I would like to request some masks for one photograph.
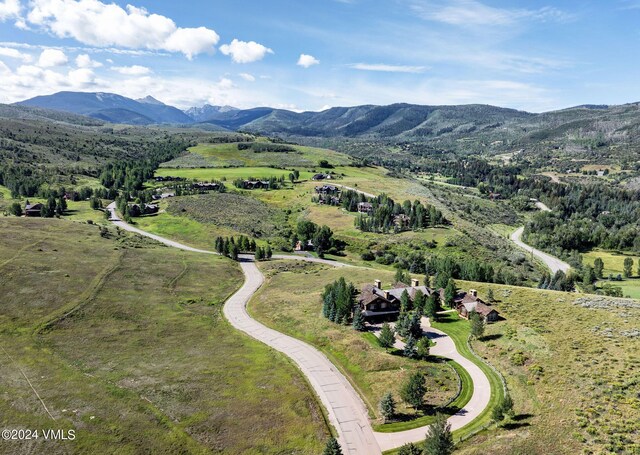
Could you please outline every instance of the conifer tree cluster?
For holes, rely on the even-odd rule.
[[[237,261],[239,253],[244,253],[257,252],[258,248],[255,241],[245,236],[242,235],[237,238],[233,237],[216,237],[215,242],[215,251],[220,254]]]
[[[351,319],[355,301],[356,289],[352,283],[347,283],[345,279],[342,277],[333,283],[326,286],[322,295],[323,305],[323,316],[333,322],[347,325]]]

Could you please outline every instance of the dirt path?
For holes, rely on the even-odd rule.
[[[344,453],[349,454],[376,455],[404,444],[423,440],[428,426],[395,433],[378,433],[373,431],[366,407],[361,398],[347,379],[320,351],[306,343],[271,329],[251,318],[246,309],[246,305],[263,283],[264,277],[250,255],[241,255],[240,265],[245,276],[244,284],[225,304],[223,310],[225,316],[235,328],[279,351],[291,358],[306,377],[326,409],[330,422],[336,430]],[[473,382],[473,395],[465,407],[448,419],[454,430],[471,423],[488,405],[491,392],[489,380],[479,367],[458,352],[452,339],[443,332],[426,326],[427,335],[437,343],[431,350],[433,354],[453,359],[469,372]],[[209,254],[218,254],[212,251],[198,249],[143,231],[120,220],[115,211],[115,203],[107,206],[111,213],[111,222],[123,229],[149,237],[166,245],[188,251]],[[300,260],[340,267],[350,266],[338,262],[292,255],[274,255],[274,259]]]

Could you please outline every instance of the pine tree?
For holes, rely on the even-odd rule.
[[[445,301],[444,303],[451,308],[453,308],[454,304],[454,299],[456,295],[457,291],[457,288],[455,282],[452,278],[450,278],[447,283],[446,287],[444,291],[445,297]]]
[[[261,247],[257,247],[255,253],[255,260],[258,261],[262,261],[264,256],[263,250]]]
[[[430,343],[429,339],[425,336],[426,337],[423,337],[418,341],[416,349],[418,358],[425,360],[429,357],[430,351]]]
[[[436,316],[437,308],[437,302],[436,300],[437,298],[435,294],[431,294],[427,299],[424,308],[424,315],[431,319],[432,321],[435,320]]]
[[[323,452],[323,455],[343,455],[343,453],[341,449],[341,447],[338,442],[335,438],[331,437],[327,442],[327,443]]]
[[[423,454],[423,450],[418,446],[412,443],[407,443],[409,444],[405,444],[398,449],[397,455],[421,455]]]
[[[238,247],[234,244],[236,243],[232,243],[229,249],[229,255],[232,260],[237,261],[239,252],[238,251]]]
[[[411,359],[417,358],[416,342],[412,335],[409,335],[405,344],[405,346],[403,350],[403,355],[408,358],[413,358]]]
[[[471,326],[471,335],[477,339],[479,339],[483,336],[485,328],[485,322],[483,317],[475,311],[472,310],[469,314],[469,319]]]
[[[421,290],[417,290],[414,297],[413,305],[414,309],[421,315],[424,314],[424,309],[426,302],[426,298],[422,291]]]
[[[385,322],[382,327],[380,334],[379,340],[379,344],[383,347],[388,350],[388,349],[392,348],[395,342],[395,335],[394,331],[389,324]]]
[[[353,328],[358,331],[365,331],[366,329],[365,320],[360,307],[359,305],[356,305],[354,310],[353,321]]]
[[[411,311],[412,307],[410,298],[408,293],[406,289],[405,289],[401,295],[400,304],[400,309],[401,313],[406,313],[410,311]]]
[[[447,421],[445,415],[438,413],[434,423],[428,428],[424,446],[424,455],[450,455],[454,450],[454,445],[451,430],[451,425]]]
[[[417,409],[421,407],[423,403],[424,396],[426,392],[426,379],[422,372],[418,371],[412,374],[406,383],[401,387],[400,394],[402,399],[409,405]]]
[[[630,257],[626,257],[623,262],[623,266],[624,276],[629,279],[632,275],[634,260]]]
[[[265,253],[265,257],[268,259],[271,259],[272,257],[272,250],[270,246],[268,245]]]
[[[493,303],[495,302],[495,298],[493,288],[489,288],[487,292],[487,300],[489,303]]]
[[[379,408],[382,415],[385,421],[392,419],[395,413],[396,404],[391,392],[387,392],[382,398],[379,404]]]

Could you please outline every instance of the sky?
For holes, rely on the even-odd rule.
[[[621,104],[640,100],[640,0],[522,1],[482,0],[153,0],[107,1],[93,0],[0,0],[0,104],[63,91],[112,92],[133,98],[151,96],[182,109],[207,104],[246,108],[265,106],[295,110],[322,110],[330,107],[404,102],[429,105],[482,103],[536,112],[554,110],[582,104]]]

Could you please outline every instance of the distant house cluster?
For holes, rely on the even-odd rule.
[[[436,292],[442,302],[444,298],[444,289],[435,290],[419,284],[418,279],[412,279],[409,286],[403,283],[397,283],[390,289],[383,289],[380,280],[375,280],[372,285],[366,285],[361,291],[356,301],[365,319],[372,321],[393,319],[400,314],[402,294],[406,291],[411,302],[414,302],[418,290],[427,298]],[[474,311],[484,318],[485,322],[496,322],[499,318],[499,313],[488,304],[479,298],[475,289],[468,292],[458,293],[454,299],[454,307],[461,318],[468,319],[470,313]]]
[[[155,214],[159,212],[159,206],[154,204],[146,204],[129,203],[128,205],[131,216],[139,216],[144,215]]]
[[[257,189],[269,189],[270,187],[270,182],[266,180],[243,180],[242,183],[242,189],[246,189],[250,190]]]
[[[320,204],[334,205],[335,206],[340,205],[341,201],[341,188],[333,185],[324,185],[322,186],[315,187],[315,192],[317,196],[317,202]]]
[[[325,180],[329,180],[334,178],[334,176],[330,173],[316,173],[312,178],[312,180],[316,181]]]

